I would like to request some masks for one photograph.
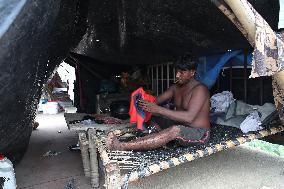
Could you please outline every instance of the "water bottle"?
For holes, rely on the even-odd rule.
[[[4,189],[16,189],[16,181],[13,166],[12,162],[8,159],[2,155],[0,153],[0,188],[2,187]]]

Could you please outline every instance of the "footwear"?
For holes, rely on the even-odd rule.
[[[80,151],[80,145],[78,144],[73,144],[75,145],[71,145],[68,147],[70,151]]]

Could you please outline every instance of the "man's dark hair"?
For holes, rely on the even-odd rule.
[[[176,61],[174,65],[175,69],[186,70],[196,70],[197,68],[197,58],[192,56],[192,55],[185,54],[187,55],[180,56],[177,61]]]

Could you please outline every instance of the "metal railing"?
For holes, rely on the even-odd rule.
[[[168,63],[153,65],[147,67],[147,73],[150,77],[151,83],[151,90],[155,93],[153,94],[158,95],[160,94],[168,88],[174,82],[175,78],[175,69],[172,62],[168,62]]]

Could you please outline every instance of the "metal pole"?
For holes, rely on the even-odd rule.
[[[163,86],[164,79],[163,78],[163,73],[164,75],[163,70],[164,65],[162,63],[161,68],[161,92],[163,92],[164,91]]]
[[[263,91],[264,93],[263,88],[263,79],[264,78],[260,77],[260,86],[261,84],[260,89],[260,105],[263,105]]]
[[[154,89],[154,83],[153,79],[154,81],[153,70],[153,66],[149,67],[151,68],[151,80],[152,88],[152,92]]]
[[[148,81],[150,71],[149,70],[149,66],[147,66],[147,71],[146,76]],[[149,83],[147,81],[147,89],[149,89]]]
[[[96,96],[96,114],[100,114],[100,96],[98,93]]]
[[[220,90],[220,74],[217,79],[217,91],[219,94]]]
[[[247,104],[247,52],[245,52],[244,55],[244,100]]]
[[[233,71],[232,67],[232,63],[230,63],[230,90],[232,93],[232,73]]]
[[[175,69],[173,66],[173,82],[176,80],[176,76]]]
[[[156,67],[156,95],[158,96],[159,95],[158,86],[158,78],[159,80],[158,75],[158,64]]]
[[[170,81],[169,74],[169,63],[167,63],[167,88],[169,88],[169,79]]]

